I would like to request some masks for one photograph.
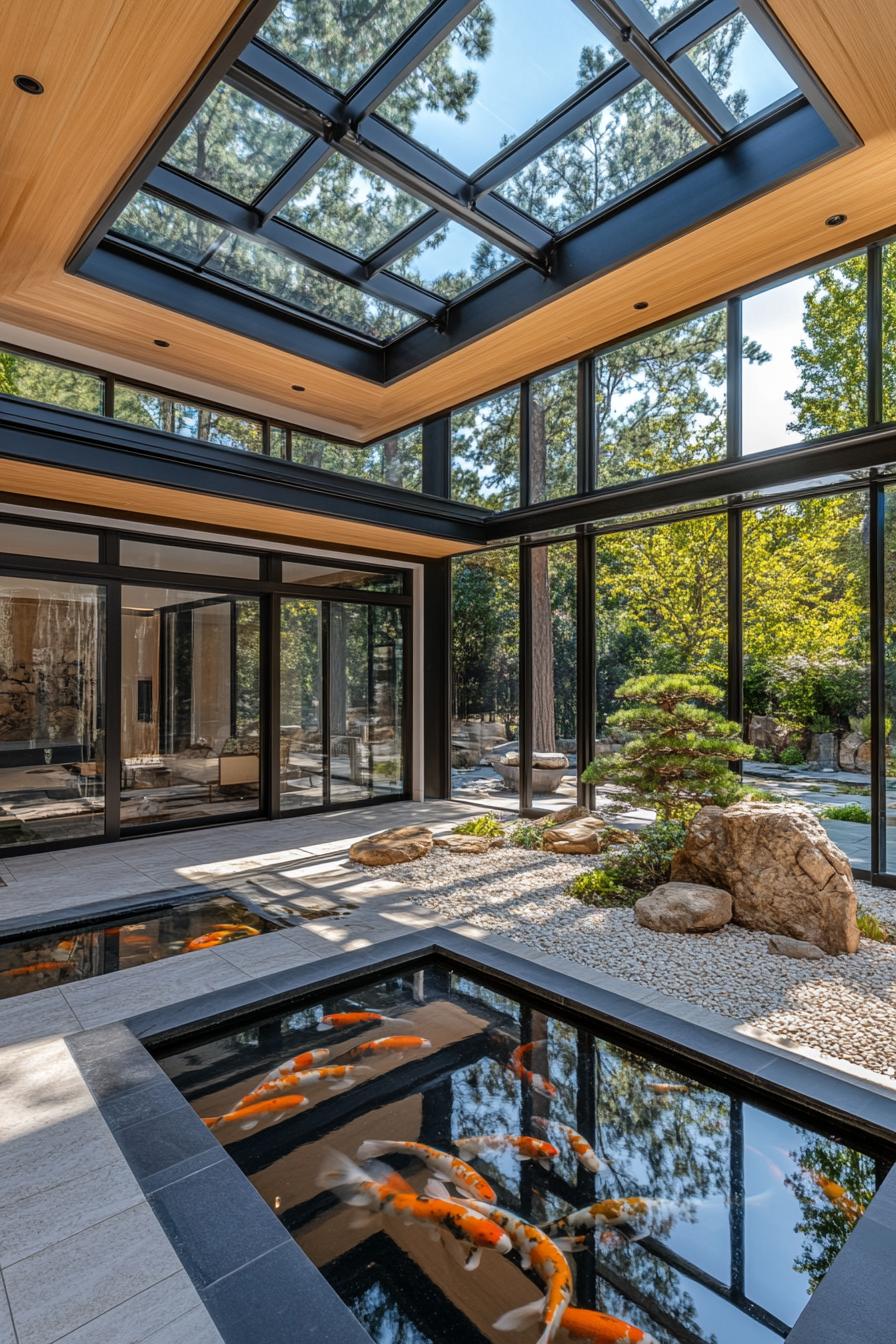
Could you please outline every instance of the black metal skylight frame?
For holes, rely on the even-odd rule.
[[[376,108],[481,0],[434,0],[344,96],[255,37],[278,0],[254,0],[202,76],[91,228],[68,263],[68,271],[378,383],[388,383],[723,211],[860,143],[857,135],[760,0],[696,0],[660,24],[640,0],[573,0],[620,52],[619,60],[504,148],[470,178],[376,115]],[[647,80],[705,140],[706,144],[558,235],[499,195],[499,186],[641,81]],[[141,189],[229,232],[264,245],[301,265],[405,311],[418,319],[389,340],[378,339],[212,272],[173,257],[110,231],[122,210]],[[311,134],[249,205],[167,164],[163,157],[221,79]],[[430,209],[364,260],[287,222],[276,213],[337,152],[413,196]],[[794,92],[740,124],[686,55],[696,44],[740,13],[797,85]],[[388,265],[452,220],[515,257],[517,262],[450,301],[390,271]]]

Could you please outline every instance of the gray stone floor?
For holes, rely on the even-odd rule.
[[[334,900],[334,917],[311,920],[216,950],[210,950],[0,1002],[0,1344],[220,1344],[220,1337],[106,1126],[65,1044],[65,1035],[234,984],[253,980],[263,986],[265,975],[339,951],[361,949],[439,921],[409,901],[407,884],[380,871],[358,872],[346,859],[351,840],[390,825],[422,822],[444,831],[472,812],[468,804],[397,804],[354,812],[146,838],[103,849],[81,849],[5,860],[7,888],[0,890],[0,921],[30,914],[42,917],[92,902],[188,885],[241,888],[274,911],[300,913],[304,902]],[[774,1053],[789,1053],[751,1028],[654,991],[552,956],[454,919],[440,921],[474,942],[486,942],[726,1034],[746,1034]],[[800,1051],[809,1066],[851,1078],[876,1091],[894,1095],[877,1076]],[[336,902],[355,906],[348,916],[336,913]]]

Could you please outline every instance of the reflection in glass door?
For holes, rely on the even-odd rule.
[[[325,722],[322,692],[322,604],[318,601],[300,598],[283,598],[280,604],[280,711],[279,754],[280,806],[282,814],[327,803]]]
[[[259,603],[257,599],[126,584],[122,590],[121,825],[125,827],[244,814],[258,809],[261,768],[259,657]]]
[[[105,758],[103,663],[105,639],[105,589],[91,585],[20,577],[4,577],[0,579],[0,845],[4,848],[101,836],[104,828]]]
[[[331,800],[334,804],[388,794],[400,794],[404,791],[403,672],[403,614],[401,608],[333,601],[329,605],[329,772]]]

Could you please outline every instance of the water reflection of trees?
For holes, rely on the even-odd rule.
[[[810,1293],[815,1290],[844,1244],[857,1219],[827,1198],[813,1177],[813,1172],[842,1186],[848,1198],[864,1210],[877,1188],[874,1159],[819,1136],[807,1136],[807,1141],[792,1155],[800,1174],[787,1177],[785,1183],[793,1192],[800,1206],[801,1217],[794,1230],[804,1238],[802,1249],[794,1262],[794,1271],[808,1276]]]

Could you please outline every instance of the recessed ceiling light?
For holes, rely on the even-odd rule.
[[[649,303],[646,301],[639,301],[635,302],[633,306],[635,310],[641,311],[645,310],[649,307]]]
[[[29,75],[19,74],[13,78],[13,83],[19,90],[32,95],[41,95],[44,91],[44,85],[37,79]]]
[[[153,343],[158,347],[162,348],[166,348],[170,347],[170,341],[158,338],[155,338]]]
[[[292,386],[292,390],[300,393],[305,391],[305,387],[302,385],[294,384]]]
[[[827,218],[825,221],[826,226],[831,227],[836,227],[841,225],[847,221],[847,215],[842,213],[835,213]]]

